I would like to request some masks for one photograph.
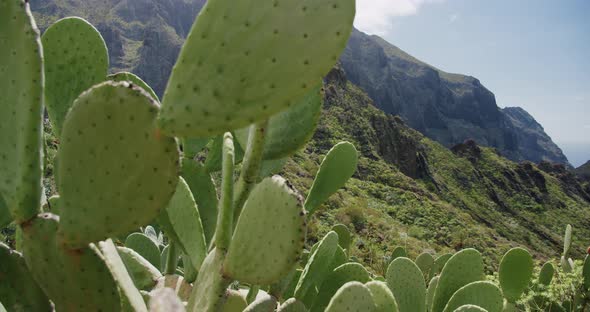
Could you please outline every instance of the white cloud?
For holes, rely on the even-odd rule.
[[[395,17],[407,16],[416,14],[424,4],[445,1],[443,0],[356,0],[356,7],[357,9],[355,23],[355,27],[363,31],[371,34],[384,35],[390,31]]]

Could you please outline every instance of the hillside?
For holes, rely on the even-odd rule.
[[[450,150],[408,127],[400,118],[386,114],[373,106],[373,102],[364,92],[347,80],[344,71],[340,68],[332,71],[326,79],[326,100],[319,127],[309,145],[288,163],[284,173],[300,190],[308,189],[319,163],[319,159],[331,145],[340,140],[348,140],[355,143],[361,154],[359,169],[351,183],[328,203],[312,224],[312,240],[329,229],[330,224],[341,222],[351,225],[359,235],[354,252],[373,267],[378,267],[380,259],[396,245],[407,245],[414,255],[425,249],[439,251],[469,247],[474,247],[482,251],[497,263],[498,256],[512,245],[523,245],[533,250],[539,259],[559,255],[564,224],[572,223],[578,243],[574,250],[578,255],[584,253],[584,239],[590,236],[590,193],[582,189],[577,180],[568,178],[564,165],[562,175],[553,170],[544,171],[532,163],[517,164],[500,156],[496,150],[478,146],[471,141],[455,146]]]
[[[455,84],[457,89],[440,89],[444,96],[453,97],[448,92],[465,95],[458,102],[448,102],[455,110],[447,110],[448,115],[433,114],[428,110],[437,108],[435,102],[409,97],[407,107],[423,107],[424,111],[411,111],[416,116],[423,119],[425,128],[413,125],[407,116],[396,117],[377,108],[378,103],[362,83],[352,84],[361,75],[344,64],[331,72],[326,79],[326,99],[321,121],[312,141],[288,162],[283,173],[302,193],[308,189],[321,159],[332,145],[341,140],[352,141],[361,153],[359,169],[353,180],[315,216],[310,225],[310,244],[326,232],[332,224],[339,222],[350,225],[357,234],[353,254],[376,270],[380,270],[381,259],[397,245],[406,245],[414,256],[425,249],[437,252],[473,246],[487,255],[491,266],[510,246],[522,245],[531,249],[540,260],[560,253],[562,232],[565,224],[570,223],[574,226],[574,256],[580,256],[585,249],[583,239],[590,237],[590,192],[565,170],[547,163],[542,168],[530,163],[517,164],[502,157],[496,149],[479,146],[458,133],[482,134],[473,138],[479,144],[495,146],[506,156],[506,151],[514,151],[517,159],[526,159],[515,144],[519,134],[511,132],[517,122],[524,130],[535,126],[524,114],[515,114],[510,122],[504,113],[498,109],[491,93],[474,78],[437,72],[432,68],[409,66],[420,62],[389,45],[391,51],[403,56],[396,71],[412,76],[431,75],[435,81]],[[135,0],[82,1],[78,0],[30,1],[42,29],[58,18],[69,15],[78,15],[89,19],[103,33],[111,54],[111,71],[130,70],[141,76],[161,94],[188,28],[204,1],[200,0],[139,1]],[[407,79],[394,82],[401,88],[408,88],[429,98],[429,82]],[[426,129],[438,129],[437,123],[442,122],[469,126],[457,133],[452,127],[431,137]],[[366,84],[390,84],[388,80],[368,80]],[[374,57],[376,63],[384,60]]]
[[[361,87],[374,101],[376,106],[388,113],[401,116],[410,126],[436,141],[448,147],[472,138],[479,144],[496,148],[505,156],[515,161],[529,160],[534,162],[547,161],[568,164],[567,159],[559,148],[544,131],[542,127],[527,112],[520,108],[509,108],[502,110],[497,106],[494,94],[473,77],[447,73],[418,60],[377,36],[370,36],[355,29],[341,59],[343,66],[352,82]]]

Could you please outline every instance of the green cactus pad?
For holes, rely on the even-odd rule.
[[[386,275],[387,283],[396,299],[400,312],[425,311],[426,293],[426,286],[422,272],[418,266],[408,258],[401,257],[392,261],[389,266]]]
[[[184,154],[184,157],[188,159],[192,159],[193,158],[204,149],[211,139],[211,138],[206,137],[204,138],[186,138],[182,139],[182,146]]]
[[[346,253],[342,247],[338,246],[335,252],[331,262],[330,269],[332,270],[348,261],[348,257]]]
[[[403,257],[408,257],[407,253],[405,248],[400,246],[396,246],[392,252],[390,261],[392,261],[398,258]]]
[[[12,222],[12,218],[9,211],[7,206],[0,193],[0,228],[4,228],[5,227],[11,222]]]
[[[139,254],[132,249],[124,247],[116,247],[124,264],[136,287],[141,290],[149,291],[155,286],[158,279],[162,277],[162,275],[159,270]]]
[[[297,103],[286,110],[271,117],[269,121],[266,133],[264,149],[262,158],[266,160],[273,159],[280,159],[292,155],[304,146],[309,140],[313,134],[317,126],[321,112],[323,97],[320,84],[309,92]],[[249,126],[236,131],[238,140],[242,146],[246,146],[249,134]]]
[[[116,247],[111,239],[98,243],[99,248],[102,253],[103,260],[107,265],[121,292],[121,294],[125,296],[125,299],[133,309],[135,312],[147,312],[147,308],[139,291],[135,286],[133,281],[129,274],[123,261],[119,255]]]
[[[501,261],[499,269],[499,280],[504,296],[508,301],[513,303],[521,297],[523,293],[527,288],[532,277],[534,264],[532,257],[528,251],[522,248],[513,248],[505,254]]]
[[[206,242],[208,245],[214,234],[217,222],[218,206],[218,199],[216,189],[211,177],[204,166],[193,160],[184,158],[182,165],[182,176],[189,186],[198,207]]]
[[[142,233],[132,233],[126,238],[125,243],[125,247],[132,249],[154,266],[154,267],[159,268],[161,267],[160,250],[154,241],[144,234]]]
[[[328,274],[330,269],[331,262],[338,246],[338,236],[336,232],[330,231],[318,244],[316,250],[311,255],[304,269],[295,289],[294,297],[303,301],[307,293],[315,285],[320,285]]]
[[[274,298],[270,296],[264,296],[266,297],[259,298],[257,299],[249,305],[242,311],[245,312],[273,312],[276,310],[277,304],[277,300]]]
[[[546,262],[542,267],[539,273],[539,277],[538,278],[539,283],[547,286],[550,285],[555,273],[555,268],[551,262]]]
[[[301,255],[305,238],[305,216],[299,196],[295,191],[291,189],[285,180],[278,176],[266,179],[256,186],[250,195],[237,222],[224,265],[224,274],[240,281],[260,285],[270,284],[278,280],[293,268]]]
[[[433,266],[431,269],[431,278],[440,273],[444,267],[446,263],[453,255],[454,254],[448,253],[440,256],[436,258]]]
[[[314,180],[313,184],[310,190],[304,206],[307,211],[311,214],[326,200],[346,183],[356,170],[357,166],[358,157],[356,149],[353,144],[346,142],[340,142],[333,147],[328,153],[322,162]]]
[[[60,233],[62,241],[68,246],[77,247],[112,236],[128,233],[152,221],[166,205],[174,193],[178,179],[178,149],[175,139],[163,136],[155,126],[155,118],[158,112],[158,105],[143,89],[125,82],[105,82],[82,94],[75,102],[64,124],[58,156],[60,160],[59,175],[64,178],[59,180],[58,188],[61,196],[61,212]]]
[[[569,223],[566,227],[566,229],[564,235],[564,242],[563,255],[566,259],[568,255],[571,247],[572,235],[572,227]]]
[[[416,258],[415,262],[417,266],[418,266],[425,276],[429,276],[431,270],[434,265],[435,260],[433,257],[430,253],[422,253]]]
[[[12,250],[7,246],[0,242],[0,296],[3,306],[10,311],[53,311],[49,300],[33,278],[30,273],[21,254]]]
[[[477,250],[469,248],[460,251],[455,254],[447,261],[442,270],[435,293],[433,301],[433,312],[442,312],[448,301],[455,292],[462,287],[472,282],[479,281],[484,279],[484,267],[481,255]]]
[[[149,304],[149,312],[184,312],[186,311],[183,304],[181,300],[176,294],[173,289],[164,287],[156,290],[150,293]]]
[[[502,293],[498,287],[489,281],[478,281],[466,285],[455,292],[445,307],[444,312],[452,312],[463,305],[472,304],[483,308],[489,312],[501,312],[503,308],[503,300]]]
[[[284,289],[280,294],[282,299],[283,298],[289,298],[294,297],[295,290],[303,272],[303,270],[302,269],[298,269],[293,271],[285,278],[288,278],[288,282],[286,282],[287,284]]]
[[[352,239],[351,234],[349,230],[345,225],[341,224],[337,224],[333,226],[331,230],[336,232],[338,234],[339,240],[339,244],[343,249],[348,250],[352,241]]]
[[[222,276],[222,266],[224,259],[224,254],[215,248],[207,255],[200,269],[186,308],[187,312],[214,311],[219,310],[222,303],[220,294],[224,294],[228,285],[229,285],[231,281]]]
[[[308,311],[305,305],[300,301],[294,298],[290,298],[281,304],[280,306],[277,310],[277,312],[306,312]]]
[[[374,302],[376,306],[376,312],[397,312],[398,310],[397,304],[393,294],[385,282],[377,281],[372,281],[365,284],[365,285],[370,291]]]
[[[43,35],[42,39],[45,61],[46,88],[45,97],[47,109],[56,133],[61,133],[68,111],[72,106],[75,99],[84,91],[106,79],[109,64],[107,47],[100,33],[89,23],[85,20],[77,17],[68,17],[58,21],[48,28]]]
[[[74,250],[68,250],[59,245],[57,239],[58,217],[52,214],[44,213],[23,225],[23,254],[34,278],[55,305],[57,311],[120,311],[120,299],[116,284],[106,265],[94,249],[88,247]]]
[[[343,311],[356,312],[369,312],[376,311],[376,307],[369,288],[359,282],[352,281],[342,286],[331,299],[329,304],[325,311],[328,312],[339,312]]]
[[[242,312],[248,305],[245,298],[240,292],[236,290],[228,289],[225,294],[224,302],[222,307],[221,312]]]
[[[206,256],[207,248],[205,238],[198,209],[190,189],[184,179],[180,178],[175,193],[168,204],[167,208],[162,211],[159,218],[161,224],[164,228],[169,237],[174,238],[181,248],[190,258],[197,271]]]
[[[321,81],[335,63],[346,44],[351,31],[355,10],[354,0],[334,2],[326,0],[316,1],[298,1],[294,0],[259,2],[254,0],[242,1],[238,4],[229,0],[208,1],[194,24],[171,75],[164,97],[160,123],[165,132],[178,136],[195,137],[222,133],[228,130],[237,129],[267,118],[293,105]]]
[[[310,298],[304,298],[303,302],[308,306],[311,306],[310,311],[316,311],[320,312],[325,310],[331,299],[341,286],[348,282],[355,281],[363,283],[370,281],[370,274],[360,263],[346,263],[334,269],[321,284],[318,293],[312,303],[307,300]]]
[[[159,102],[159,98],[152,88],[138,76],[132,73],[128,72],[120,72],[107,76],[107,80],[113,81],[117,82],[126,81],[130,82],[140,87],[145,91],[148,92],[153,99]]]
[[[3,199],[15,222],[21,223],[30,219],[40,212],[42,164],[41,158],[43,99],[43,88],[44,82],[42,58],[42,50],[37,29],[29,8],[28,1],[16,0],[0,1],[0,72],[0,131],[0,195]],[[2,224],[7,220],[5,215]]]
[[[430,281],[427,289],[426,298],[426,305],[427,311],[432,311],[433,300],[438,283],[439,277],[438,275],[433,277]]]
[[[474,305],[464,305],[454,310],[454,312],[489,312],[484,309],[478,306]]]

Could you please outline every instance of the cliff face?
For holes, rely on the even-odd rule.
[[[342,64],[350,80],[362,88],[374,101],[377,107],[388,113],[401,116],[410,126],[432,139],[448,147],[469,139],[475,140],[478,144],[497,148],[505,156],[515,161],[528,160],[536,162],[543,160],[567,164],[568,160],[535,120],[522,109],[511,108],[502,110],[497,106],[494,95],[475,78],[441,71],[416,59],[377,36],[370,36],[355,30],[341,59]]]

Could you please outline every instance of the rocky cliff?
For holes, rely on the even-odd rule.
[[[451,147],[468,139],[474,140],[479,144],[496,148],[505,156],[516,161],[527,160],[537,162],[544,160],[567,164],[567,159],[559,148],[532,117],[521,108],[513,108],[501,109],[497,106],[494,94],[484,87],[475,77],[446,73],[418,60],[377,36],[370,36],[355,29],[346,49],[341,58],[342,65],[351,81],[361,87],[374,101],[377,107],[388,113],[401,116],[410,126],[432,139],[446,146]]]

